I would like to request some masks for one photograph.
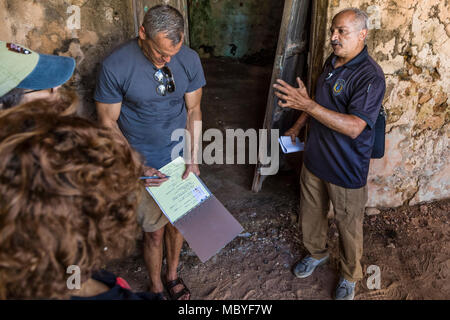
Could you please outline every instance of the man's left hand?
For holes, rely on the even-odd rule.
[[[298,88],[293,87],[281,79],[277,79],[277,83],[272,86],[280,92],[275,91],[275,95],[280,99],[278,103],[281,107],[285,108],[286,107],[308,112],[314,105],[314,101],[310,98],[308,94],[305,86],[298,76],[297,78]]]
[[[186,164],[186,169],[182,177],[183,180],[187,178],[190,172],[191,172],[198,176],[200,175],[200,171],[198,165],[199,164]]]

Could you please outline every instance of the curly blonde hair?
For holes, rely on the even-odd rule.
[[[40,100],[0,112],[0,299],[30,299],[69,298],[71,293],[66,286],[68,265],[80,266],[83,280],[87,280],[93,270],[100,268],[111,259],[122,257],[133,250],[138,232],[135,210],[139,199],[141,189],[139,179],[142,169],[140,156],[109,129],[101,127],[89,120],[76,116],[73,104],[62,101],[56,103]]]

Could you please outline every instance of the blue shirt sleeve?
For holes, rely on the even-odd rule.
[[[348,112],[364,120],[371,129],[374,127],[377,118],[381,107],[385,92],[385,82],[384,78],[378,77],[369,77],[361,81],[360,81],[355,89],[348,107]]]
[[[118,81],[114,75],[106,66],[102,64],[97,80],[96,91],[95,89],[94,99],[99,102],[111,104],[121,102],[123,98],[121,87]]]
[[[195,54],[193,58],[193,62],[190,67],[187,71],[187,75],[189,80],[190,81],[187,89],[186,92],[192,92],[206,85],[206,81],[200,59],[198,55],[199,54]]]

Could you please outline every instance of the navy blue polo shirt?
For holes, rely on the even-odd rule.
[[[368,55],[367,45],[361,53],[344,65],[337,68],[333,68],[337,58],[333,53],[325,62],[323,71],[317,82],[315,101],[322,106],[333,111],[345,114],[352,114],[364,120],[368,124],[359,136],[354,139],[331,129],[311,117],[309,134],[305,149],[305,157],[304,162],[307,169],[323,180],[342,187],[356,189],[366,185],[372,149],[374,141],[374,126],[380,110],[385,92],[385,81],[384,74],[380,66]]]

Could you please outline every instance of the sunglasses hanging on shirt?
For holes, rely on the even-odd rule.
[[[162,68],[157,70],[154,75],[154,79],[160,84],[156,87],[156,91],[159,95],[164,96],[168,93],[171,93],[175,91],[175,83],[173,75],[170,69],[166,66]],[[166,81],[163,80],[166,79]]]

